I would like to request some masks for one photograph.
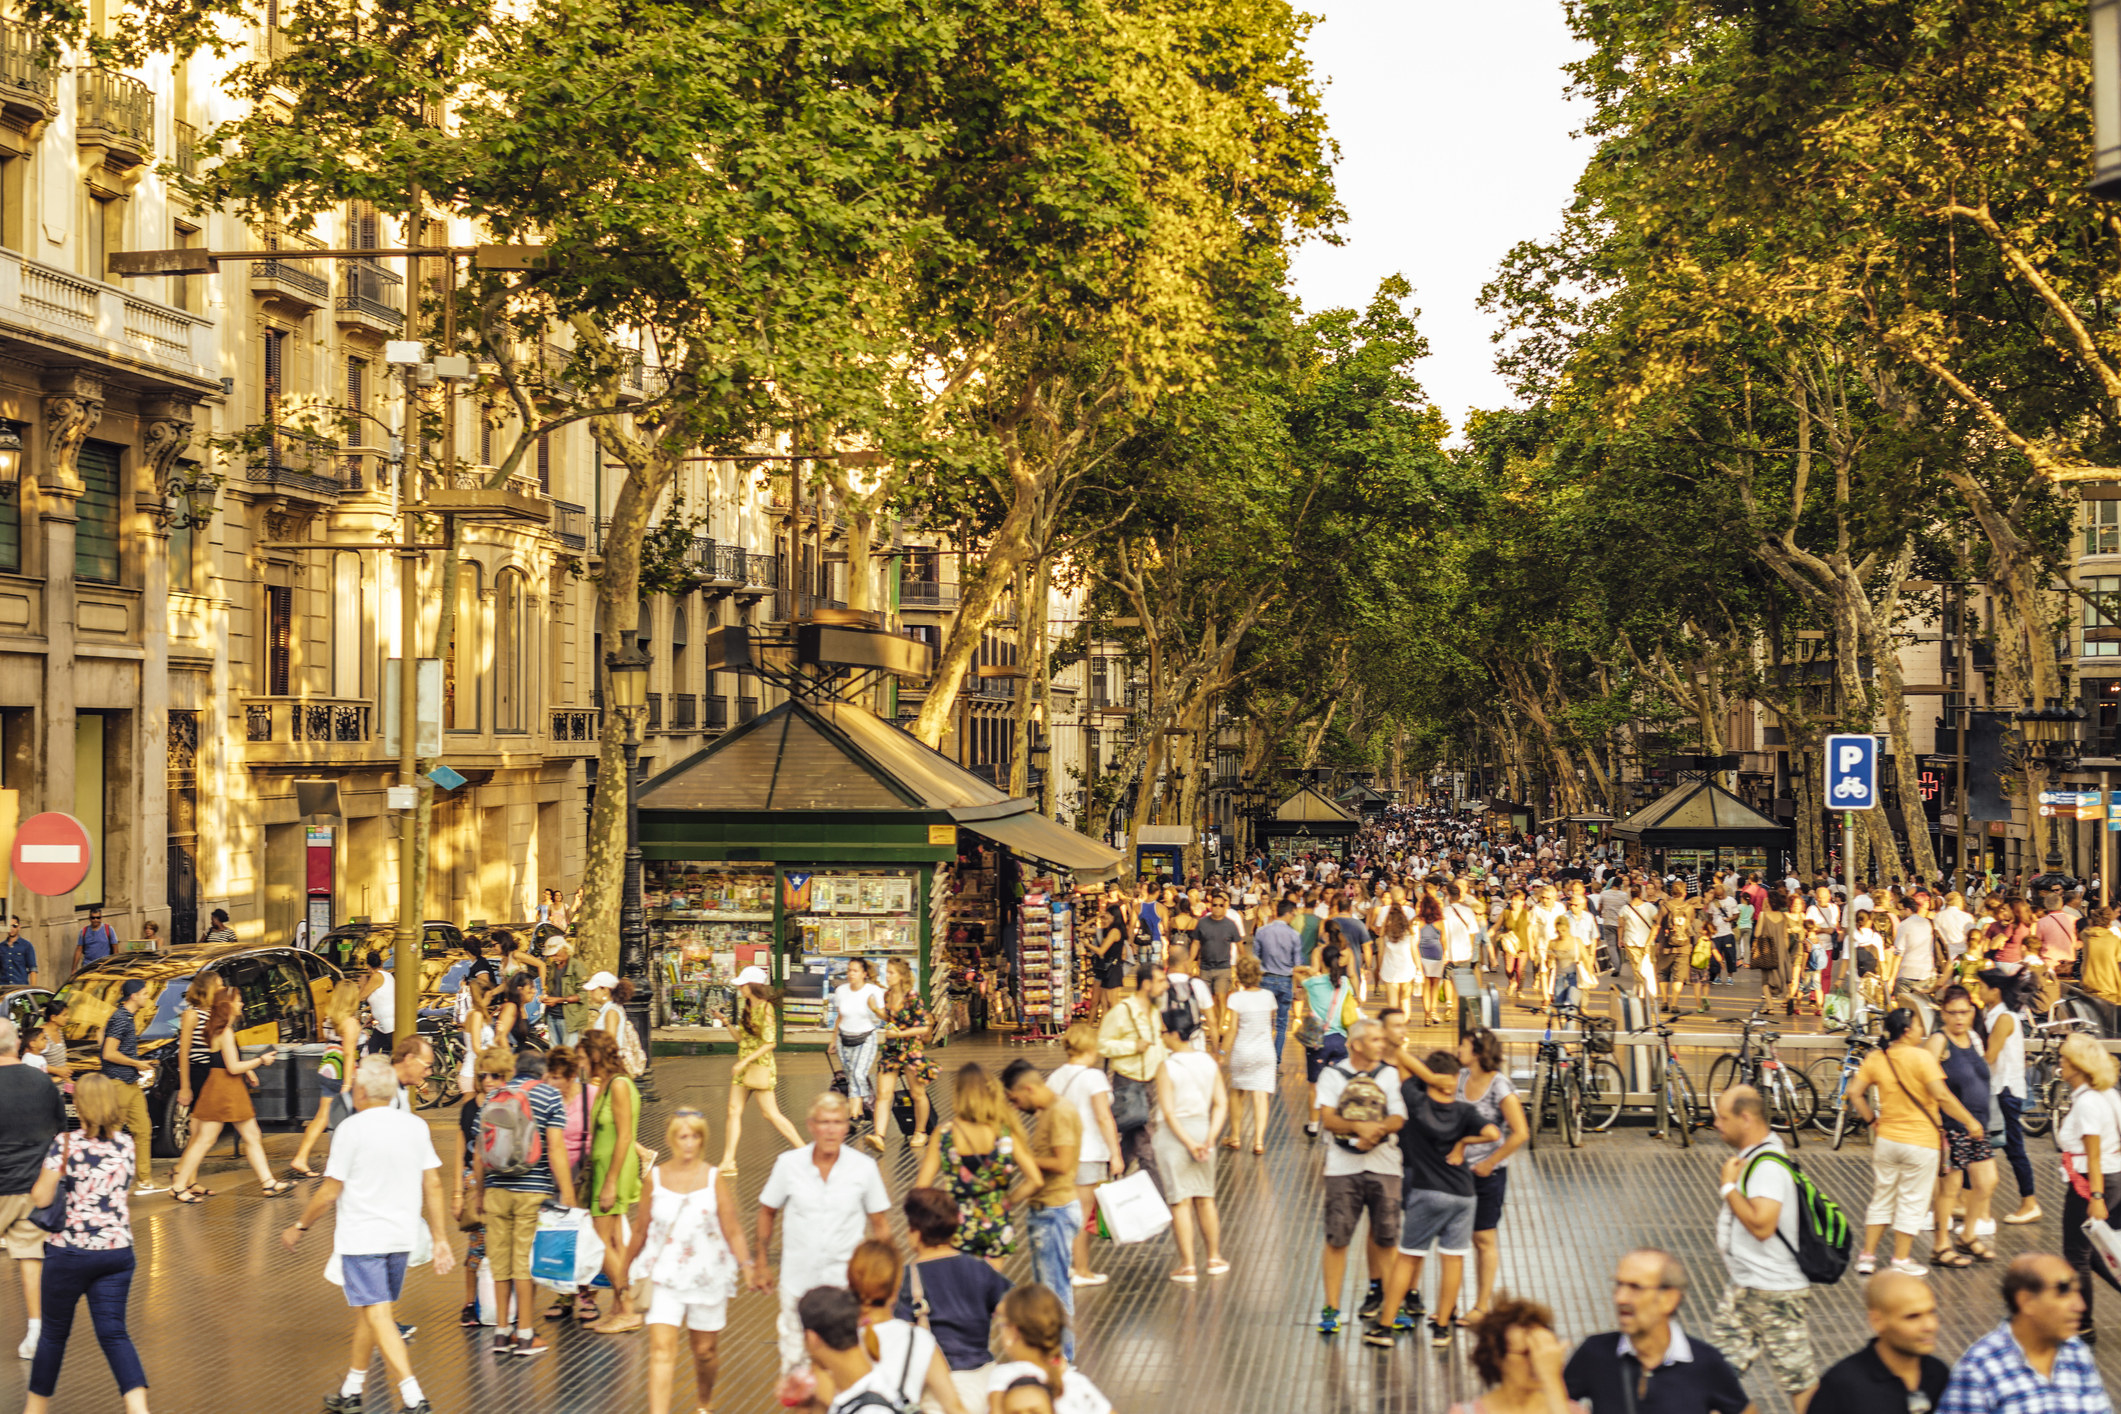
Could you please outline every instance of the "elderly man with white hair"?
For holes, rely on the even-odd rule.
[[[0,1242],[17,1264],[23,1287],[29,1329],[18,1353],[23,1359],[33,1358],[41,1329],[41,1285],[45,1233],[29,1221],[31,1191],[53,1138],[65,1127],[64,1103],[58,1088],[41,1069],[22,1063],[18,1029],[12,1020],[0,1016]]]
[[[760,1195],[755,1248],[758,1258],[752,1283],[759,1292],[772,1288],[766,1263],[776,1219],[783,1219],[784,1240],[779,1275],[779,1348],[783,1373],[805,1361],[803,1329],[795,1307],[804,1293],[817,1286],[838,1287],[847,1283],[847,1266],[856,1246],[867,1237],[888,1242],[888,1196],[875,1159],[846,1147],[851,1115],[846,1098],[828,1091],[813,1100],[806,1120],[813,1143],[780,1154]]]
[[[400,1080],[387,1057],[370,1055],[359,1062],[350,1087],[355,1113],[336,1129],[324,1177],[298,1219],[281,1236],[290,1252],[326,1208],[337,1204],[333,1249],[339,1265],[347,1304],[355,1309],[348,1371],[339,1391],[323,1400],[330,1414],[360,1414],[371,1356],[379,1347],[406,1414],[433,1414],[415,1376],[393,1310],[417,1244],[423,1208],[437,1275],[446,1275],[454,1268],[440,1181],[441,1163],[425,1121],[393,1106]]]

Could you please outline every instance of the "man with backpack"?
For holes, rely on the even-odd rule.
[[[1324,1304],[1317,1327],[1322,1334],[1336,1334],[1342,1324],[1339,1304],[1344,1286],[1348,1247],[1365,1212],[1368,1216],[1369,1287],[1359,1318],[1374,1319],[1382,1307],[1384,1282],[1392,1267],[1400,1220],[1401,1153],[1393,1139],[1406,1119],[1397,1072],[1383,1060],[1387,1036],[1378,1022],[1365,1018],[1350,1023],[1347,1034],[1348,1060],[1325,1067],[1318,1077],[1315,1095],[1323,1127],[1331,1137],[1324,1164]]]
[[[534,1331],[535,1285],[530,1272],[540,1209],[555,1195],[565,1208],[578,1207],[570,1167],[552,1158],[566,1153],[564,1102],[558,1090],[544,1082],[545,1059],[527,1051],[516,1058],[513,1082],[490,1095],[479,1111],[478,1144],[475,1152],[471,1216],[485,1221],[487,1253],[495,1285],[497,1318],[495,1355],[536,1356],[550,1348]],[[508,1305],[511,1284],[517,1316],[512,1328]]]
[[[1751,1086],[1737,1085],[1723,1091],[1715,1100],[1715,1126],[1727,1143],[1737,1152],[1723,1164],[1717,1242],[1730,1280],[1712,1318],[1712,1338],[1736,1370],[1744,1372],[1763,1351],[1798,1414],[1802,1414],[1817,1384],[1819,1368],[1808,1330],[1806,1311],[1811,1282],[1799,1257],[1807,1238],[1804,1185],[1780,1138],[1771,1132],[1761,1094]],[[1839,1223],[1840,1257],[1845,1262],[1849,1233],[1845,1222]]]

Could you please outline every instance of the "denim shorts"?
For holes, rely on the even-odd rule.
[[[1472,1195],[1460,1195],[1410,1187],[1402,1193],[1403,1215],[1399,1252],[1404,1255],[1428,1255],[1432,1247],[1438,1256],[1462,1256],[1471,1252],[1477,1199]]]
[[[1505,1202],[1509,1171],[1507,1167],[1498,1167],[1485,1178],[1475,1175],[1475,1214],[1472,1226],[1474,1232],[1495,1230],[1499,1225]]]
[[[395,1302],[401,1293],[409,1256],[408,1252],[365,1255],[342,1254],[340,1258],[345,1295],[349,1306],[357,1308]]]

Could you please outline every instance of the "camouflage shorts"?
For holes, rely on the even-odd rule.
[[[1816,1384],[1819,1373],[1806,1321],[1806,1305],[1810,1290],[1768,1291],[1731,1286],[1726,1289],[1716,1309],[1711,1328],[1711,1340],[1735,1369],[1744,1372],[1764,1352],[1783,1391],[1794,1393]]]

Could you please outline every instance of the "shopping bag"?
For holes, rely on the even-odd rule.
[[[1171,1213],[1147,1170],[1137,1170],[1133,1175],[1099,1187],[1097,1194],[1099,1212],[1114,1241],[1121,1243],[1138,1243],[1158,1237],[1171,1226]]]
[[[540,1211],[532,1252],[531,1273],[534,1279],[549,1285],[574,1287],[592,1280],[602,1264],[603,1249],[587,1209],[562,1209],[549,1207]]]
[[[2094,1260],[2102,1264],[2108,1276],[2121,1280],[2121,1235],[2103,1221],[2089,1220],[2083,1224],[2083,1231],[2089,1243]]]
[[[477,1297],[477,1316],[481,1325],[492,1326],[497,1324],[497,1308],[495,1287],[492,1275],[491,1263],[482,1261],[479,1266],[476,1285]]]

